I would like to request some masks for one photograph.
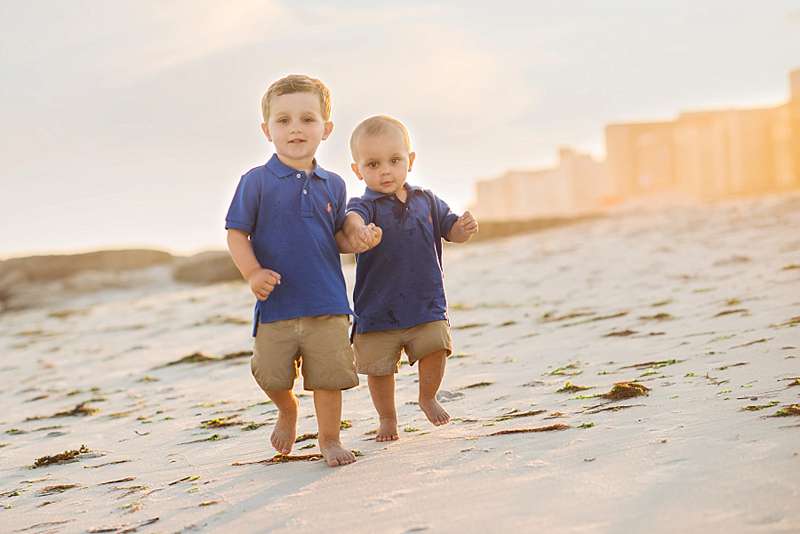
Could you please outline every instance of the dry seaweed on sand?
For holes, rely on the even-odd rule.
[[[135,480],[135,477],[129,476],[131,477],[127,477],[108,481],[99,483],[96,485],[100,486],[114,484],[118,483],[129,482]]]
[[[563,315],[559,316],[554,312],[548,312],[542,315],[541,320],[543,322],[558,322],[573,319],[593,316],[597,314],[595,312],[587,311],[576,311],[574,312],[570,312]]]
[[[614,384],[611,390],[607,393],[599,396],[611,400],[620,400],[640,396],[647,396],[650,389],[643,385],[636,382],[620,382]]]
[[[235,462],[230,465],[234,466],[239,466],[259,464],[272,465],[292,462],[305,461],[316,461],[323,458],[322,454],[312,453],[313,454],[299,455],[287,455],[277,454],[271,458],[262,460],[243,462]]]
[[[168,483],[168,486],[172,486],[178,484],[182,482],[189,482],[197,480],[200,478],[199,475],[188,475],[180,479]]]
[[[728,315],[737,314],[749,314],[749,310],[742,308],[738,308],[736,309],[729,309],[721,311],[714,315],[714,318],[716,318]]]
[[[627,337],[635,334],[639,332],[629,329],[613,331],[604,335],[603,337]]]
[[[29,421],[46,419],[63,417],[80,416],[86,416],[93,415],[99,412],[99,409],[93,407],[88,405],[88,401],[85,401],[78,404],[73,408],[69,410],[60,411],[48,416],[39,416],[27,417],[24,421]]]
[[[547,373],[548,375],[555,376],[574,376],[582,373],[583,371],[579,369],[577,363],[571,363],[565,366],[557,368]]]
[[[84,454],[89,452],[89,450],[85,445],[81,445],[79,449],[75,450],[69,450],[50,456],[43,456],[34,460],[33,468],[37,468],[49,465],[73,462],[78,458],[80,454]]]
[[[463,390],[479,388],[486,387],[494,384],[493,383],[493,382],[484,381],[482,382],[475,383],[461,387],[459,390]]]
[[[779,401],[772,401],[766,404],[756,405],[748,405],[742,408],[741,407],[741,411],[759,411],[765,409],[771,408],[779,404]]]
[[[646,362],[638,363],[621,367],[619,369],[638,369],[655,368],[659,368],[680,363],[685,360],[670,359],[668,360],[650,361]]]
[[[222,428],[232,426],[241,425],[244,421],[239,420],[237,415],[223,417],[207,420],[201,422],[200,427],[205,429],[216,428]]]
[[[800,404],[792,404],[781,408],[774,414],[770,417],[779,417],[796,416],[800,416]]]
[[[564,327],[575,326],[589,323],[596,322],[618,318],[623,317],[628,315],[629,311],[622,311],[615,313],[611,314],[602,316],[592,317],[583,320],[570,323],[563,325]]]
[[[488,323],[469,323],[467,324],[455,326],[452,327],[453,330],[462,330],[478,328],[488,326]]]
[[[152,369],[159,369],[176,365],[191,364],[202,364],[219,362],[252,356],[252,351],[240,351],[227,354],[220,357],[210,356],[200,352],[196,352],[185,356],[173,361],[155,367]]]
[[[763,338],[748,342],[738,345],[731,347],[731,349],[742,348],[743,348],[758,344],[767,342],[772,338]]]
[[[268,423],[262,423],[250,422],[243,426],[241,428],[242,431],[251,431],[256,430],[261,427],[266,425]]]
[[[218,441],[230,438],[227,435],[214,434],[208,437],[190,441],[178,443],[180,445],[192,444],[211,441]]]
[[[602,407],[597,406],[587,409],[582,413],[590,414],[594,414],[609,411],[615,412],[634,407],[638,407],[645,406],[644,404],[635,404],[631,405],[622,405]]]
[[[716,368],[716,370],[723,371],[728,369],[729,368],[742,366],[747,365],[750,363],[748,362],[739,362],[735,363],[722,366]]]
[[[38,494],[39,496],[43,496],[55,494],[62,493],[68,490],[80,487],[78,484],[60,484],[56,485],[46,486],[39,491]]]
[[[85,470],[86,469],[93,469],[105,467],[112,465],[116,465],[124,463],[128,463],[132,461],[128,459],[122,459],[124,460],[119,460],[108,462],[103,463],[95,465],[83,466]]]
[[[499,431],[487,434],[487,437],[503,435],[544,432],[553,431],[562,431],[571,428],[571,426],[561,423],[541,427],[529,428],[512,429]]]
[[[562,393],[572,393],[580,391],[588,390],[594,388],[591,386],[584,386],[576,385],[568,381],[562,387],[557,390],[557,392]]]
[[[663,321],[672,320],[675,318],[671,314],[663,312],[657,314],[640,316],[638,319],[648,321]]]
[[[792,327],[800,325],[800,316],[795,316],[782,323],[771,325],[770,326],[774,328],[777,327],[779,328],[784,327]]]
[[[535,416],[546,412],[546,410],[533,410],[521,412],[516,409],[501,415],[495,418],[494,421],[499,422],[505,421],[517,418],[521,418]]]
[[[95,527],[91,528],[86,531],[88,534],[109,533],[115,532],[124,533],[131,533],[136,532],[139,528],[150,525],[160,520],[160,517],[154,517],[135,524],[122,524],[114,526],[102,527]]]
[[[318,438],[318,433],[305,433],[303,434],[302,434],[296,438],[295,443],[298,443],[309,440],[316,439]]]

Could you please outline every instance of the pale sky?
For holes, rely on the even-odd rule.
[[[789,70],[800,67],[800,1],[627,1],[429,2],[293,2],[276,0],[58,1],[0,1],[0,214],[0,258],[27,254],[141,246],[185,253],[224,248],[224,216],[240,175],[266,161],[272,150],[260,130],[260,98],[271,81],[290,73],[306,73],[323,79],[332,90],[334,133],[317,152],[320,164],[346,178],[349,196],[361,195],[364,186],[350,174],[347,144],[352,127],[369,115],[385,112],[407,122],[418,158],[409,182],[431,188],[459,211],[473,199],[475,180],[501,174],[505,169],[551,166],[559,145],[570,145],[602,156],[604,124],[629,120],[667,119],[686,109],[772,105],[787,100]]]

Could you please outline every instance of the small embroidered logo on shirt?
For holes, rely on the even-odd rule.
[[[332,206],[330,202],[327,203],[326,211],[329,213],[333,212],[332,211]]]

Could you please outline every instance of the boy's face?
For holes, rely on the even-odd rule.
[[[317,148],[321,141],[329,136],[333,127],[333,122],[323,120],[319,96],[311,92],[299,92],[271,97],[268,122],[262,124],[262,129],[269,141],[273,142],[277,154],[288,164],[301,164],[313,160]]]
[[[367,186],[374,191],[386,194],[394,194],[404,186],[408,172],[411,170],[415,157],[415,152],[409,152],[404,142],[402,133],[396,127],[391,127],[381,134],[373,135],[362,135],[357,141],[356,147],[357,159],[351,166],[358,178],[364,180]]]

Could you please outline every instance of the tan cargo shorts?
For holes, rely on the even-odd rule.
[[[356,368],[358,373],[376,376],[385,376],[398,372],[401,353],[404,350],[411,365],[427,355],[440,351],[445,350],[447,356],[451,355],[453,346],[448,321],[441,320],[425,323],[406,329],[397,329],[355,334],[353,344],[356,362]]]
[[[323,315],[314,317],[305,317],[259,324],[257,330],[251,362],[251,371],[256,381],[264,391],[292,389],[300,369],[303,376],[303,386],[305,390],[345,390],[358,385],[358,378],[354,368],[354,358],[348,335],[349,319],[348,315]]]

